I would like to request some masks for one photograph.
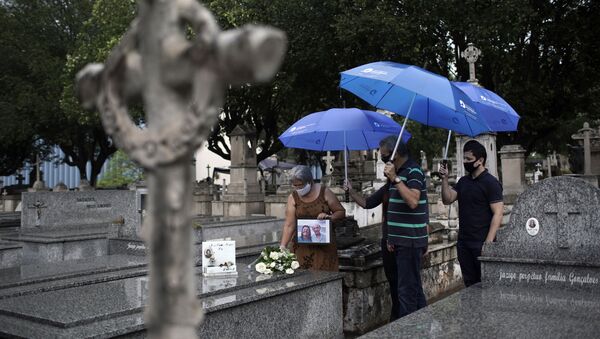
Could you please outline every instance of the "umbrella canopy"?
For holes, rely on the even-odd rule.
[[[379,148],[379,141],[389,135],[397,135],[401,128],[394,120],[380,113],[352,108],[334,108],[328,110],[309,114],[290,126],[279,138],[286,147],[312,150],[317,151],[364,150]],[[405,143],[411,136],[406,131],[402,139]]]
[[[418,67],[391,62],[374,62],[342,72],[340,86],[356,95],[375,107],[388,110],[407,117],[429,126],[448,129],[467,135],[474,136],[491,130],[485,121],[481,118],[472,100],[462,91],[455,86],[446,78]]]
[[[516,131],[520,117],[514,109],[501,97],[495,93],[482,87],[466,82],[453,82],[453,84],[466,94],[474,103],[476,110],[483,118],[492,131],[497,132],[501,132]]]

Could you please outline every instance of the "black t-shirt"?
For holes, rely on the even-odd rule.
[[[503,201],[502,187],[499,181],[486,170],[474,179],[469,175],[463,176],[458,182],[455,188],[458,195],[459,213],[459,240],[468,241],[484,242],[489,231],[490,225],[493,215],[490,204]]]

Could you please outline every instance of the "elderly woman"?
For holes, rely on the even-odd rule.
[[[345,218],[345,210],[331,190],[320,184],[314,182],[309,167],[298,165],[291,170],[291,183],[294,189],[288,198],[286,209],[286,215],[280,247],[287,247],[288,243],[292,242],[292,250],[295,254],[302,268],[314,270],[338,271],[338,265],[337,248],[335,242],[335,234],[332,226],[331,230],[331,242],[325,245],[311,244],[300,244],[293,238],[296,233],[297,219],[331,219],[332,224]]]

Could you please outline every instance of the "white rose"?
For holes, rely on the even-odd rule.
[[[276,266],[276,262],[271,262],[269,266],[272,268]]]
[[[290,268],[286,269],[285,273],[288,274],[293,274],[294,272],[294,270]]]
[[[255,267],[256,271],[260,273],[264,273],[266,269],[266,267],[265,263],[259,262],[261,263],[256,264]]]
[[[264,274],[272,274],[273,273],[271,269],[265,269]]]
[[[271,252],[269,256],[271,259],[275,260],[279,259],[279,255],[280,256],[278,252]]]
[[[291,266],[292,269],[294,270],[299,268],[299,266],[300,266],[298,261],[292,261]]]

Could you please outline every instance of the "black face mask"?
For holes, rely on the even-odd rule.
[[[473,162],[465,162],[463,163],[465,171],[470,174],[474,172],[479,166],[475,167],[475,165],[474,165],[476,161],[471,161]]]
[[[382,154],[381,158],[382,162],[387,163],[391,160],[391,155],[383,156]]]

